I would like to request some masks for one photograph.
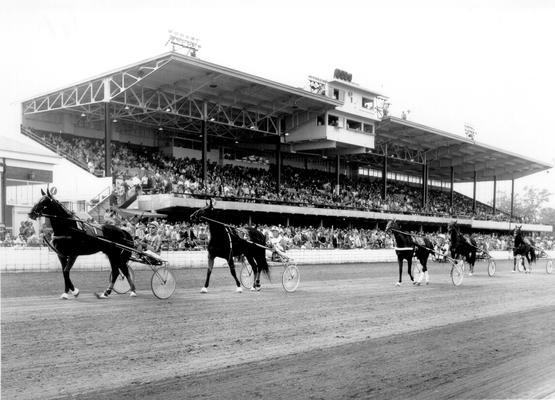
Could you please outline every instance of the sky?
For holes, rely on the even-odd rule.
[[[389,96],[393,116],[410,109],[407,119],[463,136],[465,123],[471,123],[477,133],[475,140],[555,165],[554,99],[555,87],[555,53],[552,48],[555,35],[555,2],[534,0],[514,1],[409,1],[326,1],[174,1],[68,1],[29,0],[4,4],[0,19],[0,43],[3,54],[0,71],[5,79],[0,94],[0,136],[17,136],[20,119],[20,104],[22,100],[168,51],[168,29],[199,38],[201,46],[198,58],[297,87],[306,87],[308,74],[330,80],[336,67],[352,73],[354,82]],[[555,170],[515,181],[516,193],[528,185],[548,189],[552,194],[549,205],[555,208]],[[486,201],[492,198],[492,183],[478,184],[478,199]],[[510,193],[510,182],[498,182],[498,190]]]

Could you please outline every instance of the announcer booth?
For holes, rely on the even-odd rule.
[[[25,138],[18,140],[10,138],[4,138],[0,148],[0,172],[1,176],[0,193],[0,240],[5,240],[6,232],[12,234],[13,238],[17,237],[21,223],[28,220],[28,213],[32,207],[39,199],[41,195],[40,189],[46,188],[53,180],[53,167],[59,162],[60,157]],[[38,222],[34,222],[35,232],[39,232]]]

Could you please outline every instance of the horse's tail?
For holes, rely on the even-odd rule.
[[[261,232],[254,228],[248,228],[249,239],[254,243],[250,245],[252,253],[256,257],[256,262],[261,271],[269,278],[270,278],[269,266],[266,259],[266,240],[265,235]]]
[[[530,247],[530,262],[533,263],[531,262],[535,263],[537,258],[536,254],[535,249],[534,247]]]

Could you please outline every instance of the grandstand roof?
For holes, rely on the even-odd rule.
[[[61,110],[81,114],[91,120],[103,120],[103,103],[110,102],[112,106],[112,115],[115,119],[198,134],[200,120],[208,119],[212,126],[210,134],[235,139],[246,132],[238,132],[246,128],[256,133],[276,135],[279,130],[279,119],[286,114],[320,112],[338,106],[342,102],[297,88],[174,52],[168,52],[161,55],[129,65],[24,101],[23,106],[24,115]]]
[[[389,163],[392,167],[396,166],[403,170],[410,170],[417,175],[422,172],[422,166],[418,162],[426,161],[429,166],[429,178],[450,181],[450,166],[454,167],[456,182],[472,181],[476,170],[478,181],[491,181],[495,177],[499,180],[515,179],[552,168],[550,164],[504,150],[457,135],[407,120],[389,116],[382,120],[376,130],[376,150],[372,153],[382,155],[386,152],[394,157]],[[409,162],[414,159],[414,163]]]

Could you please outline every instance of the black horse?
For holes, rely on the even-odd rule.
[[[528,262],[529,267],[527,270],[525,263],[523,262],[524,269],[527,273],[531,272],[531,263],[535,263],[537,258],[535,251],[535,243],[532,239],[528,237],[524,237],[522,233],[522,225],[515,227],[513,234],[514,234],[514,245],[513,249],[514,263],[513,271],[516,271],[517,256],[525,257]]]
[[[75,288],[70,278],[70,271],[78,256],[102,252],[106,254],[111,264],[112,279],[107,289],[101,294],[95,294],[100,298],[107,298],[111,292],[120,271],[124,274],[130,284],[131,296],[136,296],[134,283],[128,271],[127,263],[131,256],[131,252],[116,246],[111,242],[133,248],[133,239],[129,233],[113,225],[106,224],[97,228],[81,220],[54,198],[47,188],[47,194],[41,189],[42,197],[29,213],[29,217],[34,220],[42,215],[49,219],[53,231],[52,242],[47,244],[56,252],[61,263],[65,287],[60,299],[68,299],[68,291],[77,297],[80,289]]]
[[[469,275],[474,274],[474,267],[476,259],[477,248],[477,244],[474,238],[466,236],[462,234],[456,221],[448,224],[448,230],[450,237],[450,245],[451,257],[454,259],[459,259],[463,258],[468,263],[470,268]]]
[[[255,280],[253,289],[260,290],[260,275],[263,271],[269,278],[269,267],[265,257],[266,245],[266,240],[265,235],[256,229],[251,227],[247,229],[248,240],[242,238],[236,229],[220,222],[214,219],[214,206],[211,198],[209,202],[204,208],[197,209],[190,218],[193,223],[206,222],[208,225],[210,233],[210,239],[207,247],[208,253],[208,266],[206,279],[204,287],[201,289],[201,293],[207,293],[211,274],[214,264],[214,259],[217,257],[225,259],[229,265],[231,274],[235,280],[237,292],[242,292],[241,284],[237,277],[235,269],[234,257],[245,256],[252,267],[255,274]]]
[[[390,220],[385,229],[386,233],[392,232],[396,241],[396,252],[398,260],[399,270],[399,279],[396,285],[400,286],[402,282],[402,276],[403,260],[407,261],[409,277],[414,284],[420,285],[424,276],[427,285],[429,282],[429,277],[427,267],[427,262],[429,255],[433,250],[433,243],[426,237],[418,237],[401,231],[399,226],[395,220]],[[412,259],[415,254],[416,256],[422,266],[422,269],[415,283],[412,273]]]

